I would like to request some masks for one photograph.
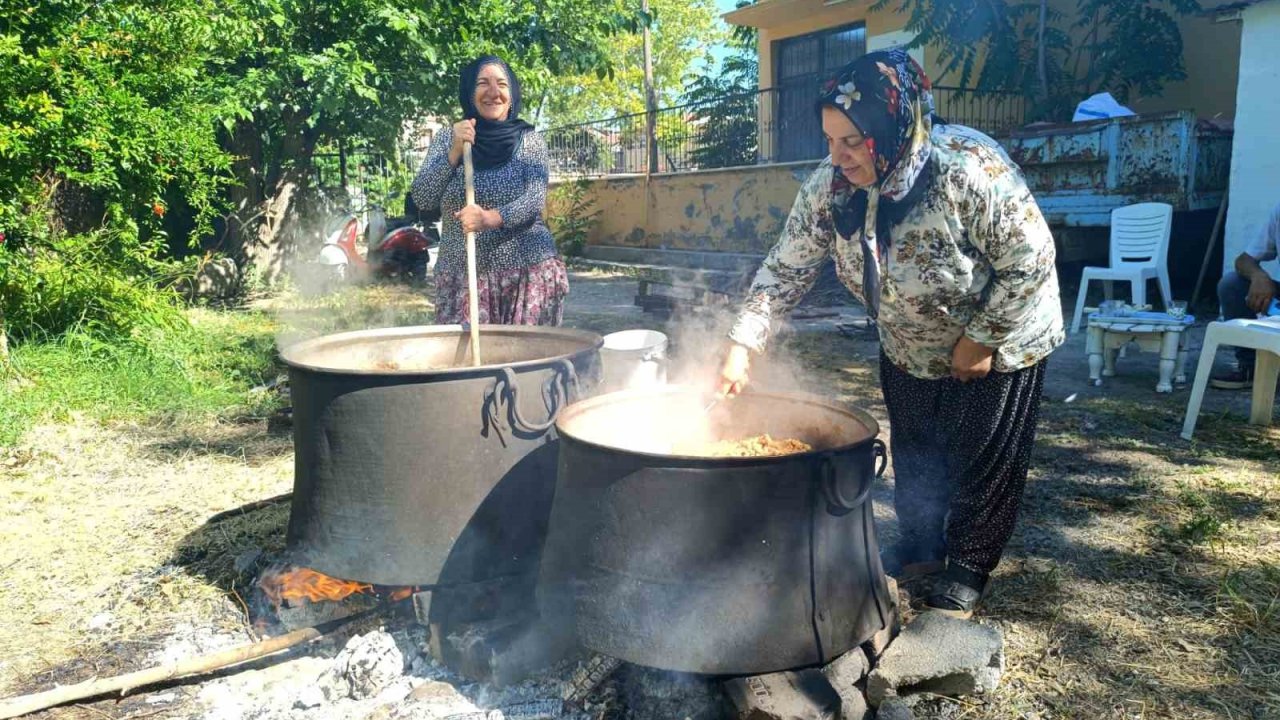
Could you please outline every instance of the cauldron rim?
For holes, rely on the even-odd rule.
[[[490,375],[504,368],[516,370],[543,368],[552,363],[575,358],[585,353],[598,352],[603,346],[603,337],[593,332],[566,327],[480,324],[482,347],[484,335],[553,336],[557,339],[582,342],[582,346],[566,353],[521,361],[425,370],[413,369],[381,369],[336,367],[311,363],[301,359],[321,347],[366,339],[380,340],[440,336],[460,336],[465,338],[468,331],[463,325],[442,325],[392,326],[328,334],[294,343],[280,349],[279,354],[281,361],[291,368],[312,373],[349,376],[432,377],[451,380]]]
[[[748,457],[715,457],[657,453],[631,449],[589,440],[566,429],[566,424],[602,405],[638,397],[685,394],[695,391],[686,386],[672,385],[660,389],[623,390],[596,396],[571,404],[560,413],[555,424],[557,433],[560,438],[598,450],[630,457],[662,461],[671,466],[694,468],[707,467],[766,465],[821,459],[853,452],[872,445],[880,435],[879,422],[866,411],[856,407],[835,403],[822,395],[800,392],[759,392],[748,390],[744,396],[816,405],[828,411],[844,415],[862,424],[870,432],[866,438],[853,443],[789,454]]]

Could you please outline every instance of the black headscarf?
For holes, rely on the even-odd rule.
[[[521,105],[521,90],[518,78],[506,62],[497,56],[485,55],[474,60],[461,71],[459,86],[459,97],[464,119],[475,119],[476,138],[472,152],[475,170],[482,170],[502,165],[510,160],[523,134],[534,129],[532,125],[517,118]],[[480,116],[474,103],[474,98],[478,77],[483,67],[492,64],[500,66],[506,74],[509,81],[510,106],[507,117],[504,121],[490,121]]]

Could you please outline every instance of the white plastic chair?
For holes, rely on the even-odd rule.
[[[1280,316],[1262,320],[1244,319],[1210,323],[1206,330],[1192,392],[1188,404],[1181,437],[1190,441],[1197,422],[1204,393],[1219,345],[1255,348],[1257,353],[1251,402],[1250,424],[1271,424],[1278,377],[1280,373]]]
[[[1172,225],[1172,206],[1165,203],[1142,203],[1114,209],[1111,214],[1110,228],[1110,267],[1087,267],[1083,269],[1071,330],[1072,334],[1079,331],[1089,284],[1093,280],[1105,281],[1106,298],[1111,299],[1113,281],[1125,281],[1132,285],[1132,305],[1141,306],[1146,304],[1146,285],[1149,280],[1156,279],[1166,308],[1172,300],[1167,260]]]

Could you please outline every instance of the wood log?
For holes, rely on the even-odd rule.
[[[168,681],[207,673],[271,655],[320,638],[346,625],[372,616],[386,610],[390,605],[383,605],[365,611],[248,645],[172,662],[157,666],[112,677],[95,679],[32,694],[0,700],[0,720],[7,720],[60,705],[115,693],[123,696],[135,688],[156,685]]]

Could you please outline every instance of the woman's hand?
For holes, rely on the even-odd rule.
[[[497,210],[485,209],[476,204],[471,204],[454,213],[454,217],[461,223],[463,231],[467,233],[493,230],[502,227],[503,223],[501,215]]]
[[[980,379],[985,377],[991,372],[994,349],[975,342],[967,337],[962,335],[954,347],[952,357],[952,377],[963,382]]]
[[[464,119],[452,125],[452,144],[449,153],[449,161],[452,166],[457,167],[462,159],[464,151],[464,143],[469,142],[475,144],[475,119]]]
[[[748,348],[734,343],[730,348],[724,360],[716,386],[716,397],[721,398],[731,398],[736,396],[744,390],[749,380],[748,374],[750,362],[750,356]]]

